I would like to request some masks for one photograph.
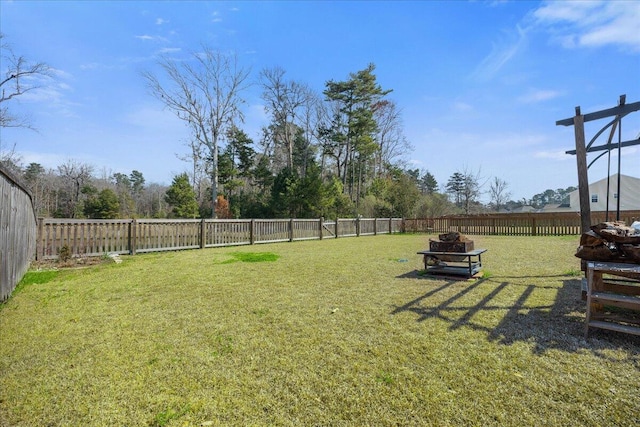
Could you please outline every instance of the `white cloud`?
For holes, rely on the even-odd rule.
[[[543,22],[560,22],[564,21],[577,22],[585,22],[585,21],[593,18],[593,10],[601,8],[604,2],[600,1],[585,1],[559,2],[546,2],[545,5],[536,10],[534,13],[535,18]]]
[[[146,34],[142,35],[134,36],[134,37],[140,40],[147,41],[163,42],[167,42],[169,41],[165,38],[160,36],[153,36]]]
[[[159,54],[167,54],[180,52],[183,50],[180,48],[163,48],[158,51]]]
[[[640,2],[630,1],[559,1],[557,2],[547,2],[532,14],[537,24],[547,28],[552,35],[553,39],[565,48],[588,47],[598,47],[610,45],[618,46],[640,52]]]
[[[57,82],[50,79],[41,79],[34,82],[32,89],[21,95],[21,100],[30,102],[55,103],[61,102],[64,97],[64,92],[72,91],[72,87],[68,84],[63,82]]]
[[[66,71],[60,69],[50,68],[50,71],[56,78],[61,79],[72,79],[73,75],[70,73]]]
[[[625,45],[635,50],[640,51],[640,5],[633,4],[636,10],[630,10],[628,14],[622,14],[616,17],[611,21],[598,26],[588,31],[580,37],[580,44],[587,46],[602,46],[612,44],[616,44]]]
[[[156,25],[162,25],[168,23],[169,21],[162,18],[157,18],[156,21]]]
[[[505,33],[505,38],[499,43],[494,43],[492,50],[489,55],[484,58],[471,75],[471,77],[483,81],[490,80],[526,46],[527,40],[527,30],[517,25],[515,31]]]
[[[561,92],[553,90],[547,90],[531,89],[525,94],[518,98],[520,102],[528,104],[551,100],[556,98],[562,95]]]
[[[80,69],[85,70],[96,70],[100,69],[105,70],[109,70],[118,68],[119,67],[113,64],[107,64],[96,62],[92,62],[90,63],[82,64],[80,65]]]

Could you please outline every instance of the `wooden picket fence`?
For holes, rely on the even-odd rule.
[[[395,233],[402,231],[402,218],[373,218],[337,219],[333,221],[326,221],[322,218],[316,219],[191,219],[133,219],[103,220],[39,218],[38,223],[36,254],[36,260],[57,259],[62,248],[66,248],[70,256],[102,256],[106,254],[131,254],[151,252],[279,242]]]
[[[443,233],[455,231],[465,234],[478,235],[540,236],[575,235],[581,234],[580,212],[561,212],[559,213],[534,213],[500,214],[489,214],[466,216],[448,216],[435,218],[403,219],[403,231],[410,232],[424,232]],[[603,222],[607,220],[612,221],[616,220],[616,214],[610,212],[607,219],[606,212],[591,212],[591,224]],[[629,225],[636,221],[640,220],[640,210],[620,212],[620,219]]]
[[[393,218],[340,218],[333,221],[318,219],[137,219],[102,220],[39,218],[38,223],[36,260],[56,259],[62,247],[67,247],[71,256],[101,256],[107,254],[130,254],[214,247],[358,236],[407,232],[442,233],[454,231],[472,235],[545,236],[558,235],[580,235],[580,213],[562,213],[487,214],[483,215],[411,219]],[[640,211],[626,211],[621,213],[621,220],[629,224],[640,219]],[[592,224],[607,220],[604,212],[592,212]],[[614,220],[615,216],[610,213],[608,220]]]

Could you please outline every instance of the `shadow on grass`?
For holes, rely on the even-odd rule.
[[[423,275],[416,270],[402,275],[397,278],[429,279],[435,285],[432,289],[401,306],[394,308],[392,315],[409,312],[416,314],[418,323],[435,317],[450,323],[449,330],[455,330],[464,327],[486,332],[488,340],[505,345],[511,345],[517,342],[534,342],[533,353],[540,354],[553,349],[569,352],[587,351],[608,360],[607,349],[622,348],[627,349],[628,359],[640,368],[640,337],[613,332],[594,330],[588,339],[584,339],[584,321],[586,302],[581,299],[581,278],[575,278],[562,280],[562,287],[513,283],[506,277],[492,277],[466,281]],[[553,302],[547,305],[538,305],[526,304],[536,289],[558,289]],[[482,312],[506,312],[497,325],[490,327],[476,319]],[[512,304],[497,303],[497,297],[508,289],[516,298]],[[474,293],[479,293],[477,301],[472,304],[459,304],[460,301],[475,301],[473,297]],[[529,276],[533,279],[545,277],[568,277],[566,276]],[[496,285],[487,293],[487,286]],[[506,299],[513,301],[513,296]]]

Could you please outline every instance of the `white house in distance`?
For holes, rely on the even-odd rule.
[[[617,210],[618,197],[620,196],[620,211],[633,210],[640,210],[640,178],[637,178],[620,174],[620,190],[618,193],[618,174],[614,174],[609,179],[605,178],[595,182],[589,185],[590,208],[592,212],[607,210],[607,181],[609,181],[609,212]],[[547,206],[542,210],[545,212],[580,212],[579,190],[569,193],[568,207],[565,203],[559,206]]]

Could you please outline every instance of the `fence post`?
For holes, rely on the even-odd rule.
[[[374,221],[373,228],[374,235],[377,235],[377,218],[374,217]]]
[[[294,236],[294,219],[292,218],[290,218],[289,223],[289,241],[292,242],[293,242]]]
[[[336,217],[335,223],[334,225],[335,229],[335,233],[334,233],[336,240],[339,236],[338,237],[339,227],[339,217]]]
[[[36,241],[36,261],[44,259],[44,217],[38,218],[38,223]]]
[[[323,239],[323,235],[324,219],[325,218],[321,217],[319,219],[319,239],[321,240]]]
[[[251,245],[255,244],[255,219],[252,218],[250,222],[250,243]]]
[[[536,218],[534,217],[532,217],[531,228],[531,234],[532,236],[536,236],[537,235]]]
[[[391,216],[389,219],[389,234],[392,234],[393,232],[393,219]],[[401,231],[404,232],[405,232],[405,220],[406,219],[402,218],[401,227]]]
[[[205,218],[201,218],[200,231],[200,248],[203,249],[206,247],[206,225]]]
[[[356,219],[356,236],[359,237],[360,235],[360,217],[359,215]]]
[[[132,219],[130,223],[129,224],[129,251],[131,255],[135,255],[137,247],[136,248],[137,227],[137,223],[136,219]]]

